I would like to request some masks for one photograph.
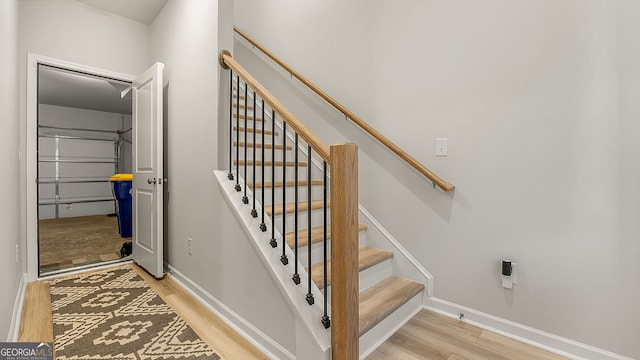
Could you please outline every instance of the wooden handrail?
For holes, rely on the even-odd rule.
[[[330,164],[330,152],[329,147],[314,134],[277,99],[252,76],[233,58],[227,50],[221,52],[219,61],[223,68],[230,68],[246,82],[286,123],[293,128],[296,133],[306,141],[309,146],[314,149],[319,156]]]
[[[444,180],[427,168],[406,152],[348,109],[327,94],[303,76],[250,37],[236,27],[234,27],[235,32],[237,33],[262,52],[283,68],[293,76],[309,88],[369,134],[392,151],[416,170],[446,192],[454,190],[455,186]]]

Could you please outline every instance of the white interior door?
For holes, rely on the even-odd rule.
[[[132,89],[133,109],[132,117],[133,179],[132,190],[133,212],[132,216],[133,228],[133,260],[155,277],[160,278],[164,275],[163,262],[163,189],[164,185],[163,166],[163,63],[156,63],[134,81]]]

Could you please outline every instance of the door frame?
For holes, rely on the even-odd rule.
[[[27,281],[32,282],[39,279],[38,261],[39,257],[38,244],[38,206],[37,169],[37,136],[38,114],[38,64],[42,64],[94,75],[133,83],[136,76],[67,61],[28,52],[27,62],[26,137],[25,155],[26,163],[26,177],[25,181],[26,187],[26,227],[25,231],[27,244],[26,249],[27,275]]]

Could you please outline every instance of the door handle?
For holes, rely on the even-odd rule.
[[[148,178],[147,180],[148,184],[156,184],[156,178]]]

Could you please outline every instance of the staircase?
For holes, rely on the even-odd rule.
[[[272,232],[271,247],[281,250],[280,260],[283,266],[295,266],[296,272],[290,281],[300,287],[307,286],[304,279],[312,279],[306,297],[309,305],[325,303],[325,312],[321,322],[331,331],[330,313],[332,277],[330,251],[332,237],[330,223],[331,201],[328,197],[329,181],[324,179],[323,159],[314,155],[310,147],[292,131],[258,95],[237,76],[233,76],[230,88],[231,94],[229,124],[231,131],[229,135],[229,164],[231,168],[222,186],[233,189],[242,195],[243,211],[250,212],[254,218],[261,219],[260,228],[264,233]],[[358,226],[358,251],[357,266],[359,274],[359,329],[361,357],[371,352],[422,307],[425,284],[398,276],[396,256],[404,256],[396,252],[371,246],[367,241],[368,225],[363,220]],[[313,297],[312,287],[321,294],[323,298]]]

